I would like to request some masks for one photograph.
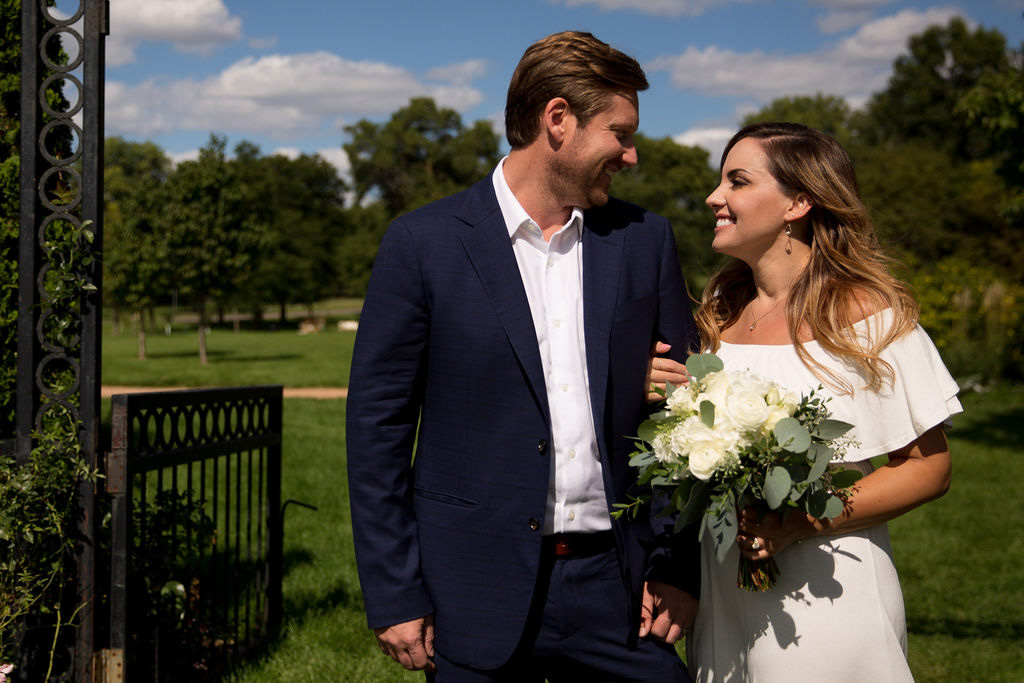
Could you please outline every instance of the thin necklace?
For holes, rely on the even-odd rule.
[[[777,300],[765,313],[758,317],[754,317],[752,307],[751,308],[751,314],[753,319],[747,330],[751,332],[754,331],[758,322],[772,312],[779,304],[786,297],[784,296]]]

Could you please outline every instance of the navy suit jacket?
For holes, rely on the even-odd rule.
[[[509,659],[523,632],[538,574],[552,450],[548,404],[534,324],[509,236],[489,177],[468,189],[395,219],[382,241],[368,287],[354,350],[347,403],[347,455],[355,550],[369,625],[375,629],[435,613],[435,646],[450,659],[478,668],[496,668]],[[583,238],[585,345],[592,405],[609,509],[635,491],[636,472],[627,465],[633,435],[651,408],[645,401],[646,365],[655,339],[668,340],[678,360],[696,345],[697,336],[684,287],[671,228],[664,218],[613,198],[606,206],[585,212]],[[631,619],[637,622],[644,578],[676,584],[697,595],[699,578],[695,536],[672,536],[670,520],[643,512],[636,519],[612,521]]]

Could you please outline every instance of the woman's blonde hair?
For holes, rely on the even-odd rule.
[[[880,249],[868,210],[860,197],[852,162],[843,148],[831,137],[813,128],[791,123],[763,122],[746,126],[734,135],[722,154],[722,167],[734,144],[745,138],[758,139],[768,159],[769,170],[783,193],[792,198],[802,192],[811,198],[812,207],[807,215],[811,252],[809,263],[791,286],[785,309],[789,334],[799,357],[821,380],[840,391],[852,393],[854,389],[850,382],[813,359],[801,340],[801,330],[809,330],[821,348],[853,365],[866,380],[865,389],[877,389],[893,378],[893,368],[880,357],[881,350],[916,327],[919,309],[908,285],[889,273],[889,260]],[[704,350],[718,350],[721,331],[737,323],[744,308],[757,295],[750,267],[740,260],[731,260],[709,279],[696,317]],[[858,336],[853,324],[885,308],[892,309],[892,323],[886,330],[870,330],[871,334]]]

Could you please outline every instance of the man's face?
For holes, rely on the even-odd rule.
[[[637,101],[635,95],[631,97],[615,94],[610,97],[610,106],[590,119],[585,127],[579,127],[574,116],[563,149],[556,155],[551,182],[555,194],[564,205],[586,208],[604,205],[608,200],[612,176],[620,170],[636,166],[638,159],[633,137],[639,122]]]

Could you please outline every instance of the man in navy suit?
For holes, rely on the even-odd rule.
[[[671,534],[671,520],[646,510],[634,518],[611,519],[609,511],[638,491],[628,458],[636,428],[647,414],[645,374],[654,340],[670,341],[678,360],[697,342],[670,226],[665,219],[608,197],[612,175],[637,163],[638,92],[648,87],[638,62],[586,33],[566,32],[547,37],[527,49],[511,80],[506,107],[506,130],[511,150],[489,177],[470,188],[395,219],[382,241],[367,292],[354,351],[347,407],[347,455],[356,554],[368,620],[382,651],[409,669],[423,669],[437,681],[527,681],[690,680],[672,645],[693,622],[699,580],[695,536]]]

